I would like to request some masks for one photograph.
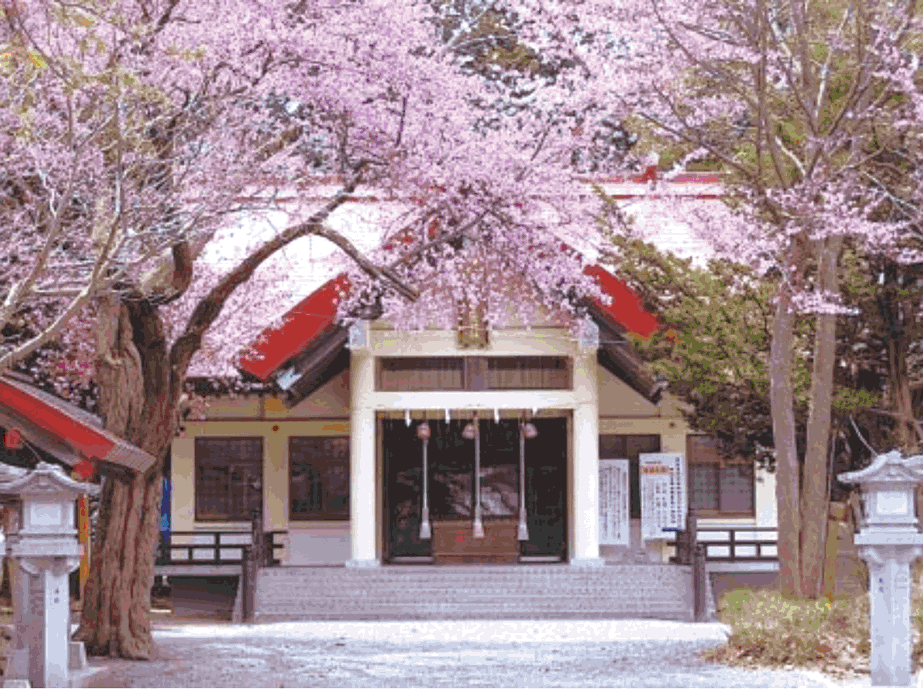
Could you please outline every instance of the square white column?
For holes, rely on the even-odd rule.
[[[369,404],[369,399],[374,390],[374,358],[367,348],[354,347],[351,351],[350,376],[350,541],[351,556],[346,565],[352,567],[375,567],[381,565],[376,549],[376,538],[379,516],[378,512],[376,482],[376,429],[374,409]]]
[[[602,566],[606,562],[600,557],[599,540],[599,510],[598,499],[599,487],[598,434],[598,375],[595,349],[581,350],[574,362],[574,388],[578,401],[573,416],[573,456],[571,464],[571,513],[569,561],[573,567]]]

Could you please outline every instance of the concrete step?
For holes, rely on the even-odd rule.
[[[652,617],[662,619],[688,620],[691,616],[690,568],[671,565],[627,565],[580,569],[559,565],[529,566],[416,566],[412,565],[371,569],[323,568],[273,568],[261,570],[257,585],[257,619],[436,619]]]

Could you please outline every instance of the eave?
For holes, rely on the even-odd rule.
[[[24,439],[50,454],[68,466],[75,466],[81,459],[101,463],[103,468],[119,472],[145,472],[155,463],[156,458],[143,450],[105,430],[99,418],[27,383],[16,374],[4,373],[0,378],[0,426],[19,429]]]

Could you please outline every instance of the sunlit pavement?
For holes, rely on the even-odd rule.
[[[838,682],[816,672],[732,668],[699,660],[700,653],[723,642],[729,629],[722,624],[696,624],[648,620],[566,621],[507,621],[297,622],[240,625],[169,618],[154,621],[157,654],[148,662],[96,659],[92,663],[110,666],[105,686],[156,687],[483,687],[870,687],[870,681]]]

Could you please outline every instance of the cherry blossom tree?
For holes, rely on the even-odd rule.
[[[505,285],[516,314],[534,298],[578,325],[581,301],[600,292],[582,272],[584,258],[560,244],[582,249],[587,208],[564,165],[589,136],[575,122],[574,86],[558,71],[512,70],[508,79],[492,79],[468,50],[480,24],[464,18],[446,32],[445,16],[413,2],[313,2],[288,0],[33,0],[2,0],[0,142],[10,162],[3,172],[0,232],[9,248],[0,277],[3,334],[0,369],[21,364],[59,343],[59,354],[40,359],[95,381],[105,426],[159,458],[144,477],[106,476],[78,638],[94,653],[145,659],[152,649],[148,612],[165,454],[177,430],[187,372],[233,295],[282,281],[271,259],[306,236],[328,239],[355,267],[342,306],[343,317],[382,313],[407,328],[461,305],[474,303],[496,325],[511,315],[481,289],[487,284]],[[363,252],[329,221],[364,189],[401,202],[402,210],[380,227],[394,241],[378,252]],[[288,222],[268,238],[248,237],[248,218],[274,209],[282,192],[296,194]],[[226,272],[203,261],[208,248],[236,224],[246,241]],[[325,198],[309,198],[321,178],[335,187]]]
[[[923,99],[920,87],[920,21],[917,2],[900,0],[862,2],[682,0],[571,3],[538,1],[529,3],[530,36],[541,49],[567,55],[596,79],[596,96],[621,115],[642,138],[638,146],[666,152],[680,168],[692,160],[724,173],[726,200],[731,213],[714,216],[677,205],[677,212],[700,219],[701,232],[719,253],[750,264],[759,271],[775,271],[781,279],[775,299],[770,348],[771,412],[776,456],[780,570],[779,583],[788,593],[816,595],[820,583],[835,342],[839,298],[838,265],[845,237],[859,237],[873,251],[903,262],[913,260],[919,236],[919,145]],[[798,312],[816,314],[803,486],[799,482],[799,461],[795,440],[793,334]],[[909,195],[899,199],[876,182],[873,164],[886,159],[905,180]],[[898,203],[910,212],[899,217],[891,212]]]

